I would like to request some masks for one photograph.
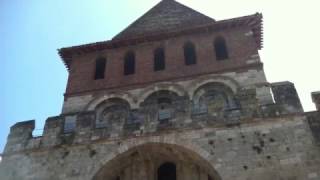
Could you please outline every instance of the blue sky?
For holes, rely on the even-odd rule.
[[[37,120],[36,129],[43,129],[43,124],[47,117],[60,115],[67,78],[67,72],[57,53],[58,48],[111,39],[115,35],[157,3],[160,0],[23,0],[0,0],[0,57],[4,67],[0,73],[0,120],[1,124],[0,133],[0,153],[3,148],[9,131],[9,127],[16,122],[33,119]],[[296,2],[285,0],[280,1],[272,0],[227,0],[223,1],[209,0],[179,0],[183,3],[218,20],[252,14],[256,12],[264,13],[265,37],[264,49],[260,52],[262,60],[265,64],[266,74],[270,82],[289,80],[295,83],[304,106],[305,110],[315,110],[309,95],[311,91],[320,90],[319,75],[318,67],[320,58],[318,54],[318,47],[320,27],[318,19],[320,13],[317,8],[319,3],[315,0]]]

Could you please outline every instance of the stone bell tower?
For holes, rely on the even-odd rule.
[[[247,180],[252,179],[271,180],[303,180],[320,178],[319,124],[320,118],[319,111],[304,113],[293,82],[268,83],[258,51],[262,49],[262,14],[257,14],[218,21],[200,13],[173,0],[163,0],[111,40],[59,49],[59,53],[69,73],[68,83],[61,115],[47,119],[42,137],[33,137],[34,121],[26,121],[15,124],[11,129],[0,167],[0,178],[7,180],[23,179],[32,180],[185,180]],[[314,102],[318,103],[317,93],[313,93]]]

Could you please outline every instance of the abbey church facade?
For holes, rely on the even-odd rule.
[[[0,168],[0,180],[271,180],[320,180],[320,92],[313,93],[312,98],[318,110],[313,112],[304,112],[294,85],[290,82],[271,83],[267,81],[258,51],[262,49],[262,14],[258,14],[217,21],[173,0],[163,0],[111,40],[59,49],[59,53],[69,73],[68,81],[61,115],[46,119],[43,135],[39,137],[31,136],[35,126],[35,121],[19,122],[11,127]]]

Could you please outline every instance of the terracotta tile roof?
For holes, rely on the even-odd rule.
[[[145,36],[151,34],[166,32],[172,31],[178,28],[189,28],[211,23],[215,22],[215,20],[194,10],[179,3],[173,0],[163,0],[155,6],[141,17],[129,26],[124,30],[114,37],[114,39],[125,39],[140,36]]]

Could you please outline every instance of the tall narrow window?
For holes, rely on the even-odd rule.
[[[194,44],[190,42],[187,42],[184,46],[184,50],[185,64],[187,65],[191,65],[196,64],[196,53]]]
[[[225,39],[222,37],[217,37],[214,42],[214,45],[216,57],[217,60],[224,60],[229,58],[228,54],[228,50],[227,48]]]
[[[165,69],[165,53],[163,48],[159,48],[155,50],[154,53],[154,71],[160,71]]]
[[[106,59],[104,58],[100,58],[96,59],[95,75],[95,80],[102,79],[104,79],[105,75],[106,61]]]
[[[124,75],[130,75],[135,73],[135,54],[132,52],[128,52],[125,57],[124,62]]]

